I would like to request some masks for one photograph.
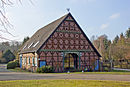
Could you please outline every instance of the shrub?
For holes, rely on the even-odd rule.
[[[10,61],[7,65],[7,69],[13,69],[19,66],[19,64],[18,60],[14,60],[16,61]]]
[[[17,67],[21,66],[19,64],[19,60],[14,60],[15,64],[16,62],[16,67]]]
[[[40,68],[41,72],[42,73],[48,72],[47,71],[47,66],[43,66]]]
[[[48,65],[46,71],[49,73],[54,72],[54,71],[53,67],[49,66]]]
[[[40,68],[37,68],[36,72],[41,73],[41,72]]]
[[[49,66],[43,66],[39,68],[37,68],[37,72],[40,73],[49,73],[54,72],[54,71],[53,67]]]
[[[14,69],[16,66],[16,62],[12,61],[10,61],[7,65],[7,69]]]

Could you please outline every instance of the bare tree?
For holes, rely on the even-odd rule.
[[[0,0],[0,26],[4,27],[2,28],[4,29],[0,29],[0,38],[3,39],[10,40],[2,36],[2,33],[7,33],[13,36],[8,30],[8,28],[10,28],[14,26],[11,24],[6,16],[6,13],[5,8],[7,8],[9,6],[13,5],[13,2],[10,0]]]
[[[14,37],[14,35],[13,34],[9,32],[9,29],[13,28],[13,26],[10,22],[6,15],[6,10],[5,9],[12,6],[12,4],[13,6],[15,2],[23,3],[22,2],[22,0],[0,0],[0,26],[2,26],[2,29],[0,29],[0,39],[9,40],[11,39],[6,38],[1,34],[6,33]],[[32,4],[33,4],[31,0],[29,0]]]

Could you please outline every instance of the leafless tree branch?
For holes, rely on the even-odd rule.
[[[17,1],[21,4],[22,4],[22,0],[16,0],[12,1],[14,0],[0,0],[0,26],[4,27],[2,28],[4,29],[0,29],[0,34],[2,33],[6,33],[14,37],[15,37],[12,33],[8,32],[10,31],[8,30],[13,28],[13,26],[10,22],[8,18],[6,17],[6,13],[5,8],[9,7],[10,6],[14,5],[14,1],[15,1]],[[1,35],[0,35],[0,39],[1,39],[10,40],[6,38],[5,38]],[[33,0],[29,0],[31,4],[33,4],[34,5],[32,1]]]
[[[6,12],[5,9],[8,5],[9,6],[13,5],[13,2],[9,0],[0,0],[0,26],[1,26],[4,28],[0,30],[0,33],[6,33],[14,37],[14,35],[9,32],[8,29],[13,27],[13,25],[11,24],[6,16]],[[6,38],[1,35],[0,34],[0,39],[1,39],[10,40]]]

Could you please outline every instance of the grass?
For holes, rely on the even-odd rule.
[[[120,81],[103,81],[87,80],[18,80],[14,81],[0,81],[0,87],[130,87],[130,82]]]
[[[9,71],[18,72],[25,72],[29,73],[29,71],[28,70],[24,70],[20,68],[17,68],[13,69],[8,69]]]
[[[112,72],[130,72],[130,71],[120,70],[112,70]]]
[[[77,72],[63,73],[39,73],[42,74],[107,74],[120,75],[130,75],[130,71],[116,70],[114,70],[110,72]],[[10,69],[8,70],[16,72],[20,72],[33,73],[28,71],[29,70],[23,70],[19,68],[14,68],[16,69]]]
[[[114,71],[116,70],[109,72],[82,72],[84,73],[80,72],[74,72],[74,74],[106,74],[119,75],[130,75],[130,72],[126,71]]]

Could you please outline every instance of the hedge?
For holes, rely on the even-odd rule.
[[[18,60],[14,60],[16,61],[10,61],[7,65],[7,69],[13,69],[19,66],[19,64]]]
[[[37,68],[37,72],[40,73],[50,73],[54,72],[54,71],[53,67],[49,66],[43,66],[39,68]]]

